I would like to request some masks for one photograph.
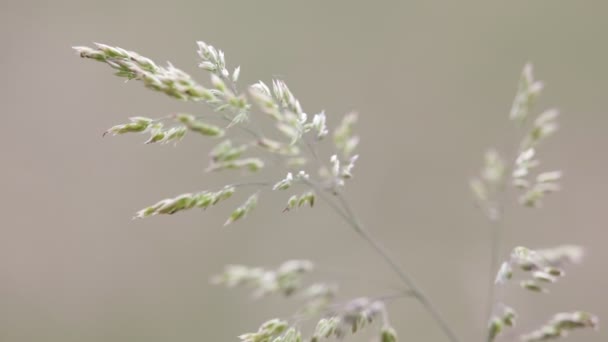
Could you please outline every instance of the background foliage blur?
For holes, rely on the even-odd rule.
[[[101,42],[134,50],[163,64],[167,59],[205,83],[208,76],[197,68],[195,40],[203,40],[225,50],[229,66],[242,65],[242,84],[282,76],[310,114],[325,109],[332,124],[353,108],[360,112],[361,157],[347,194],[368,226],[418,279],[464,340],[478,340],[485,325],[483,315],[488,277],[489,233],[486,220],[470,201],[468,178],[477,173],[486,146],[505,147],[519,138],[507,117],[522,66],[532,60],[537,77],[548,84],[537,108],[560,107],[562,129],[543,150],[545,167],[565,170],[564,191],[547,199],[544,210],[531,211],[512,205],[507,208],[504,251],[521,244],[534,248],[573,242],[588,247],[588,255],[582,266],[569,269],[568,277],[553,287],[551,296],[532,295],[511,286],[502,296],[521,313],[520,333],[540,324],[557,311],[586,309],[608,319],[605,233],[607,142],[606,92],[608,88],[607,3],[603,1],[463,1],[438,3],[420,0],[375,2],[335,1],[9,1],[0,2],[0,66],[3,77],[0,96],[3,129],[1,136],[0,341],[231,341],[270,317],[290,315],[296,303],[278,298],[253,303],[245,291],[231,291],[210,286],[207,280],[227,263],[274,266],[289,258],[309,258],[320,265],[316,277],[339,281],[345,297],[393,293],[400,284],[374,255],[326,206],[282,215],[283,196],[263,195],[259,209],[246,221],[223,229],[221,225],[235,203],[204,212],[193,211],[174,216],[131,221],[133,212],[166,196],[223,185],[225,175],[203,174],[211,141],[190,136],[177,146],[143,146],[140,135],[101,139],[101,132],[133,115],[157,117],[176,111],[202,111],[202,105],[182,103],[114,77],[106,66],[78,59],[70,46]],[[416,302],[402,299],[391,303],[392,320],[403,340],[444,341],[444,337]],[[606,341],[606,333],[579,332],[572,341]]]

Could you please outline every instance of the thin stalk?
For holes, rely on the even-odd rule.
[[[234,125],[243,131],[244,132],[259,140],[262,136],[261,134],[254,130],[244,125]],[[232,118],[231,118],[226,114],[222,114],[221,118],[230,124],[232,123]]]
[[[490,222],[491,236],[490,249],[490,257],[489,282],[487,296],[486,312],[485,317],[488,323],[491,320],[495,304],[496,289],[495,278],[499,266],[501,251],[502,253],[501,241],[504,223],[504,219],[505,203],[508,196],[509,183],[512,179],[512,174],[515,167],[515,163],[516,157],[520,150],[519,146],[513,146],[507,153],[507,162],[504,174],[505,178],[503,182],[500,186],[497,198],[491,211],[487,213],[488,218]],[[486,342],[492,342],[490,332],[486,324],[485,329]]]
[[[485,314],[486,319],[490,320],[494,309],[494,302],[496,283],[495,285],[494,278],[498,266],[501,249],[501,244],[500,244],[502,233],[503,220],[500,216],[494,219],[491,219],[491,252],[489,273],[490,275],[490,285],[488,286],[487,299],[487,304]],[[486,333],[486,342],[491,342],[491,336],[489,332]],[[488,330],[484,325],[484,329]]]
[[[496,288],[495,279],[499,265],[501,252],[502,251],[501,244],[504,222],[504,214],[505,200],[508,195],[508,185],[507,183],[510,178],[513,168],[512,166],[513,162],[506,168],[505,173],[506,180],[502,185],[492,212],[487,215],[490,222],[491,235],[490,240],[490,254],[489,275],[490,279],[487,294],[487,301],[485,314],[485,318],[489,321],[491,320],[494,309]],[[486,326],[483,327],[486,329],[486,342],[491,342],[491,338],[490,333]]]
[[[495,193],[496,199],[492,207],[485,213],[490,223],[490,227],[491,231],[490,236],[490,267],[489,274],[490,280],[488,286],[486,310],[485,316],[489,323],[492,318],[492,314],[494,310],[496,291],[495,279],[502,251],[501,245],[502,233],[504,229],[504,220],[505,202],[508,197],[509,183],[512,179],[512,175],[516,165],[517,156],[521,151],[521,146],[513,146],[507,153],[507,164],[504,172],[505,178],[503,182],[499,185],[497,194]],[[489,329],[484,325],[486,340],[487,342],[491,341]],[[528,130],[524,129],[525,133]]]
[[[309,185],[315,189],[320,198],[326,202],[337,214],[343,218],[364,241],[368,243],[373,250],[376,251],[408,288],[413,297],[417,299],[430,314],[441,329],[451,342],[459,342],[459,339],[435,306],[423,292],[417,286],[410,275],[400,267],[398,263],[391,257],[383,246],[370,235],[357,218],[347,202],[340,193],[336,195],[343,208],[338,205],[327,197],[324,191],[310,182]]]
[[[252,181],[254,182],[250,182],[234,183],[229,185],[229,186],[234,187],[269,187],[273,185],[273,183],[272,182],[262,181]]]

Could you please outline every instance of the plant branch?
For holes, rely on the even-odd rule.
[[[435,306],[423,292],[417,286],[410,275],[400,267],[398,263],[391,257],[383,246],[370,235],[355,215],[348,203],[339,192],[336,196],[342,205],[342,208],[329,198],[324,191],[309,181],[309,185],[316,190],[320,198],[330,205],[335,212],[344,219],[363,240],[368,243],[371,248],[378,253],[394,272],[408,288],[414,298],[416,298],[431,315],[436,322],[451,342],[458,342],[460,341],[447,322],[443,317]]]
[[[505,178],[499,189],[498,197],[493,205],[488,212],[487,216],[490,222],[491,235],[490,248],[489,282],[487,294],[487,301],[485,315],[487,322],[491,321],[495,304],[496,286],[495,281],[496,273],[499,267],[501,251],[501,241],[504,222],[504,212],[505,202],[508,195],[509,184],[508,183],[511,178],[514,168],[516,156],[519,149],[517,146],[513,146],[511,151],[508,151],[508,157],[506,167],[504,173]],[[486,334],[486,342],[492,342],[491,332],[484,326]]]
[[[499,211],[497,218],[490,218],[491,222],[491,252],[489,274],[490,280],[487,295],[487,304],[485,313],[486,313],[484,317],[488,320],[490,320],[494,309],[494,301],[496,285],[494,279],[499,262],[501,247],[500,241],[502,234],[503,223],[502,212]],[[488,342],[492,342],[491,334],[487,332],[486,341]],[[484,325],[484,331],[488,331],[488,330]]]

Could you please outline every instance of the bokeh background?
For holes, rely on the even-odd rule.
[[[606,203],[608,51],[608,4],[604,1],[349,1],[2,1],[0,5],[1,70],[0,105],[2,118],[0,184],[0,342],[234,341],[239,333],[255,330],[266,318],[290,316],[298,301],[277,298],[253,302],[248,293],[210,286],[209,277],[228,263],[274,266],[289,258],[308,258],[320,265],[313,278],[339,281],[344,298],[392,293],[400,284],[378,257],[325,206],[286,215],[280,214],[285,198],[276,194],[264,194],[259,209],[246,221],[227,228],[220,226],[237,201],[203,213],[196,211],[132,222],[133,212],[157,200],[180,193],[217,187],[235,176],[205,174],[206,154],[214,142],[190,136],[177,146],[144,146],[140,135],[101,139],[101,132],[133,115],[157,117],[176,111],[208,112],[203,106],[179,102],[114,77],[106,66],[77,58],[70,46],[102,42],[131,49],[162,63],[168,60],[205,83],[208,77],[197,66],[195,40],[204,40],[225,50],[229,66],[242,65],[242,83],[284,77],[310,114],[325,108],[331,124],[353,109],[360,113],[361,156],[354,181],[348,185],[347,194],[363,221],[430,295],[464,341],[479,341],[484,327],[485,294],[488,281],[489,227],[470,199],[468,179],[477,172],[485,148],[513,146],[520,133],[506,120],[521,68],[530,60],[547,86],[537,109],[560,107],[562,130],[541,150],[544,166],[565,169],[564,192],[549,198],[543,210],[528,210],[509,204],[502,243],[504,252],[519,244],[537,248],[573,242],[587,247],[587,259],[553,287],[551,296],[538,296],[510,287],[500,296],[520,312],[521,323],[514,332],[523,332],[542,323],[555,311],[586,309],[608,318],[606,259]],[[446,341],[427,314],[414,300],[403,299],[389,303],[393,322],[403,340]],[[606,341],[606,333],[579,332],[572,341]]]

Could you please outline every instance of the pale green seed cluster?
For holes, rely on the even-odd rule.
[[[231,140],[227,139],[217,145],[210,151],[209,155],[212,162],[223,162],[227,161],[234,160],[240,157],[247,151],[249,147],[246,143],[238,146],[234,146]]]
[[[559,181],[562,175],[560,171],[539,172],[535,178],[531,173],[532,169],[540,166],[540,162],[536,157],[539,144],[554,133],[558,128],[557,118],[559,112],[554,109],[547,110],[534,117],[532,113],[534,100],[539,96],[543,87],[542,82],[533,80],[532,67],[528,64],[524,69],[511,114],[511,118],[525,126],[529,124],[531,127],[527,128],[526,134],[521,142],[512,172],[512,183],[524,193],[520,197],[520,203],[527,207],[538,207],[542,205],[542,200],[546,195],[560,190]]]
[[[189,75],[170,64],[166,67],[159,66],[150,59],[142,56],[134,52],[117,47],[113,47],[103,44],[95,44],[95,48],[85,47],[74,47],[81,57],[93,59],[105,63],[117,71],[116,76],[139,80],[143,82],[145,86],[151,89],[162,92],[172,97],[183,100],[205,101],[211,103],[215,102],[216,98],[210,90],[205,88],[194,81]]]
[[[175,119],[181,123],[185,125],[188,130],[198,133],[204,136],[217,137],[221,137],[225,134],[225,130],[215,125],[212,125],[201,120],[194,115],[181,113],[175,115]]]
[[[555,262],[555,258],[563,258],[563,254],[559,251],[563,249],[560,247],[553,249],[548,249],[541,252],[535,251],[521,246],[513,249],[510,259],[503,263],[497,275],[496,284],[503,284],[512,278],[515,268],[524,272],[528,276],[519,283],[523,288],[535,292],[540,292],[545,293],[549,291],[545,286],[546,284],[555,283],[559,278],[564,276],[565,272],[562,267],[568,263],[565,258],[559,263]],[[545,254],[551,256],[553,253],[554,259],[545,258]],[[580,249],[580,247],[570,247]]]
[[[383,342],[396,342],[397,340],[397,333],[395,329],[391,326],[387,325],[382,326],[380,341]]]
[[[234,210],[231,214],[228,219],[224,224],[225,226],[230,224],[247,216],[250,212],[254,210],[257,205],[258,199],[258,193],[252,195],[239,207]]]
[[[284,334],[279,336],[275,338],[272,342],[301,342],[302,340],[302,336],[300,331],[292,327],[291,326]]]
[[[550,109],[543,112],[536,117],[532,123],[530,128],[521,143],[521,150],[524,150],[537,147],[545,139],[549,137],[557,131],[559,127],[557,120],[559,113],[557,109]]]
[[[313,270],[313,264],[307,260],[291,260],[284,263],[275,269],[267,269],[260,267],[251,267],[240,265],[231,265],[226,267],[223,273],[212,278],[213,283],[230,287],[242,286],[253,289],[253,293],[256,298],[272,294],[280,294],[287,297],[296,296],[305,302],[299,312],[300,319],[309,319],[319,315],[326,314],[334,302],[338,291],[337,286],[323,283],[315,283],[307,287],[302,287],[303,275],[309,273]],[[286,333],[282,333],[289,326],[285,325],[284,329],[270,333],[278,320],[272,320],[263,324],[257,333],[246,334],[242,337],[250,340],[259,339],[265,341],[286,341],[299,340],[301,336],[300,332],[292,327]],[[292,328],[294,332],[289,332]],[[270,322],[269,326],[265,325]]]
[[[293,157],[297,156],[301,153],[301,149],[296,145],[291,144],[287,143],[284,143],[271,139],[263,137],[257,140],[257,146],[269,152],[283,156]]]
[[[250,87],[250,93],[253,100],[258,106],[262,112],[272,118],[278,131],[290,140],[290,144],[293,145],[301,139],[305,133],[314,132],[315,140],[322,140],[329,132],[326,122],[325,112],[314,114],[312,120],[309,120],[309,116],[304,112],[300,103],[286,84],[286,83],[280,80],[272,80],[272,91],[264,82],[260,81]]]
[[[228,186],[219,191],[214,192],[205,191],[197,193],[186,193],[173,198],[169,198],[162,200],[151,206],[144,208],[136,213],[135,218],[142,218],[155,215],[164,214],[173,214],[177,212],[194,208],[198,208],[205,209],[229,198],[235,193],[235,187]]]
[[[515,163],[515,169],[513,173],[513,184],[524,192],[520,197],[520,203],[527,207],[540,207],[542,204],[542,199],[548,194],[556,192],[560,190],[559,180],[561,179],[562,175],[561,171],[555,171],[543,172],[532,178],[528,177],[531,169],[541,164],[537,159],[534,159],[535,154],[535,150],[531,148],[521,152]]]
[[[546,341],[566,337],[570,331],[578,329],[588,328],[597,329],[599,325],[599,321],[597,317],[587,312],[577,311],[573,312],[569,312],[559,313],[553,316],[551,320],[537,330],[523,336],[521,337],[522,341],[529,342]]]
[[[339,317],[330,317],[328,318],[324,318],[320,319],[316,326],[314,334],[312,338],[311,337],[311,342],[317,342],[323,339],[329,338],[333,336],[338,328],[340,321]]]
[[[202,41],[197,41],[198,49],[198,54],[201,59],[200,67],[214,74],[219,77],[236,83],[239,77],[240,71],[240,67],[237,67],[232,74],[227,70],[224,52]]]
[[[289,189],[296,184],[307,185],[311,176],[301,169],[295,176],[290,172],[288,172],[285,178],[274,184],[273,190],[285,190]],[[302,194],[297,195],[293,195],[287,200],[287,204],[284,211],[288,211],[296,208],[304,206],[308,204],[311,208],[314,206],[316,198],[314,191],[309,191]]]
[[[505,178],[506,168],[505,162],[496,150],[490,149],[485,153],[483,166],[479,178],[475,178],[470,181],[470,185],[474,195],[480,207],[491,220],[497,219],[498,214],[497,201],[498,195],[502,190]]]
[[[338,288],[335,284],[315,283],[302,290],[301,296],[305,299],[305,304],[301,311],[304,314],[309,316],[319,314],[326,310],[335,299],[338,293]]]
[[[258,267],[249,267],[241,265],[230,265],[226,267],[223,273],[213,278],[212,282],[216,284],[224,285],[229,287],[244,286],[254,289],[254,295],[258,297],[276,293],[280,293],[286,296],[290,296],[300,289],[303,275],[312,271],[313,265],[309,260],[290,260],[280,265],[277,269],[269,270]]]
[[[267,114],[275,120],[279,125],[293,126],[285,129],[289,131],[293,130],[302,131],[302,124],[306,122],[307,116],[303,111],[299,102],[284,81],[276,79],[272,81],[272,91],[264,82],[260,81],[250,87],[250,92],[253,98],[263,112]],[[290,137],[291,133],[283,132]],[[289,121],[296,120],[293,122]]]
[[[288,172],[285,178],[276,183],[273,187],[273,190],[285,190],[289,189],[292,185],[299,183],[302,183],[310,179],[310,175],[309,175],[303,170],[302,170],[297,173],[295,177],[293,176],[292,172]]]
[[[251,87],[250,92],[252,96],[262,111],[274,119],[277,130],[290,140],[291,145],[295,144],[299,140],[300,140],[305,132],[306,124],[308,117],[303,111],[299,102],[284,82],[280,80],[273,80],[273,89],[272,93],[266,84],[261,81]]]
[[[283,335],[288,330],[289,326],[287,322],[279,319],[273,319],[263,323],[259,328],[257,332],[243,334],[239,336],[240,340],[243,342],[277,342],[279,341],[288,342],[280,339]],[[302,340],[300,339],[288,341],[291,342],[299,342]]]
[[[182,126],[172,127],[165,129],[162,123],[158,122],[150,125],[150,135],[149,139],[144,142],[145,144],[156,143],[163,143],[176,142],[182,139],[186,133],[186,128]]]
[[[294,181],[294,178],[291,172],[288,172],[286,177],[278,182],[273,186],[273,190],[285,190],[291,187]]]
[[[243,169],[247,170],[251,172],[255,172],[261,170],[265,164],[263,160],[259,158],[244,158],[242,159],[238,159],[221,161],[215,162],[208,166],[206,170],[207,172],[215,171],[230,170]]]
[[[333,139],[338,151],[341,153],[344,158],[349,158],[358,145],[360,140],[360,138],[353,133],[353,128],[356,123],[358,119],[358,115],[355,112],[345,115],[339,126],[334,130]]]
[[[349,333],[353,334],[370,324],[378,320],[382,321],[382,326],[379,332],[380,341],[397,341],[397,335],[395,331],[389,323],[385,305],[382,301],[363,297],[352,300],[345,305],[335,314],[331,316],[323,318],[318,322],[313,336],[310,342],[316,342],[327,338],[334,337],[340,339],[344,337]]]
[[[181,113],[158,119],[152,119],[144,117],[134,117],[130,118],[131,122],[114,126],[104,132],[104,136],[109,133],[113,135],[125,134],[126,133],[147,132],[151,133],[149,139],[145,141],[146,144],[155,143],[163,143],[176,142],[182,139],[188,130],[198,133],[205,136],[214,137],[220,137],[224,135],[225,131],[220,127],[206,123],[197,118],[194,115]],[[169,125],[168,128],[164,122],[170,120],[177,122],[177,125]]]
[[[237,84],[240,74],[240,67],[236,67],[231,74],[227,69],[224,52],[202,41],[198,41],[198,54],[201,59],[199,67],[211,73],[211,81],[213,88],[211,91],[217,100],[215,104],[215,111],[221,111],[228,110],[233,114],[230,125],[241,123],[246,121],[249,116],[250,106],[244,94],[238,94]]]
[[[332,155],[330,158],[330,166],[329,170],[325,169],[321,170],[321,176],[325,179],[327,184],[335,191],[340,187],[345,186],[345,181],[351,179],[353,176],[352,172],[354,168],[355,164],[359,157],[358,155],[354,155],[348,158],[348,160],[344,161],[339,158],[338,155]]]
[[[507,327],[513,327],[515,323],[516,315],[515,311],[511,308],[503,305],[500,314],[495,316],[490,320],[489,329],[489,342],[494,341],[499,334]]]
[[[211,160],[209,165],[206,170],[209,171],[216,171],[240,169],[244,169],[253,172],[261,170],[264,166],[264,162],[261,158],[253,157],[241,158],[245,152],[249,149],[249,145],[243,144],[236,146],[233,145],[231,140],[228,139],[222,142],[213,148],[209,154]]]
[[[472,180],[470,184],[478,204],[491,221],[498,222],[501,218],[505,200],[506,186],[510,183],[520,192],[519,203],[526,207],[535,208],[540,207],[546,195],[560,190],[561,171],[546,171],[534,172],[542,166],[537,156],[540,144],[558,129],[557,119],[558,111],[554,109],[548,110],[537,115],[533,115],[533,106],[543,88],[543,83],[533,78],[532,67],[529,63],[523,70],[509,117],[524,131],[524,138],[516,145],[515,156],[504,158],[495,150],[488,151],[479,177]],[[563,268],[566,264],[578,262],[582,255],[582,248],[575,246],[561,246],[555,248],[535,251],[524,247],[514,247],[509,259],[500,265],[495,280],[495,284],[503,285],[513,278],[516,270],[523,273],[519,284],[522,288],[532,292],[547,293],[549,285],[565,275]],[[514,310],[503,305],[500,313],[491,317],[489,322],[488,341],[493,341],[505,327],[514,325]],[[497,238],[500,234],[500,226],[493,227],[494,251],[494,262],[498,262],[498,242]],[[536,332],[529,341],[543,340],[536,338],[544,334]],[[546,336],[559,336],[552,333]],[[547,330],[547,326],[540,329]]]
[[[533,104],[543,88],[542,82],[533,80],[532,67],[529,63],[524,69],[511,111],[510,118],[520,124],[527,131],[519,144],[517,153],[512,164],[504,160],[497,151],[491,150],[486,153],[485,162],[480,177],[472,180],[470,184],[474,194],[480,206],[491,219],[497,219],[499,196],[502,192],[509,173],[512,184],[522,192],[519,201],[522,205],[533,208],[540,207],[543,199],[546,195],[560,190],[559,181],[562,175],[560,171],[546,171],[540,172],[534,176],[531,172],[541,164],[536,157],[539,144],[554,133],[558,128],[557,119],[558,111],[553,109],[544,112],[535,117],[532,114]]]
[[[300,195],[293,195],[288,199],[287,204],[284,211],[288,211],[304,206],[308,204],[311,208],[314,206],[316,197],[314,191],[310,191],[304,193]]]
[[[524,68],[520,79],[516,95],[510,113],[510,119],[523,122],[529,117],[530,110],[538,96],[539,96],[544,86],[542,82],[534,80],[533,73],[533,69],[531,64],[527,64]]]
[[[232,89],[227,86],[223,79],[213,73],[211,76],[211,82],[214,88],[211,91],[217,99],[216,111],[222,111],[227,110],[231,111],[234,115],[231,122],[231,125],[244,122],[248,119],[250,105],[248,104],[245,95],[236,95]],[[231,88],[236,90],[236,85]]]
[[[539,255],[550,265],[556,267],[560,267],[564,265],[571,264],[577,264],[581,262],[584,255],[584,251],[582,247],[574,245],[562,245],[551,248],[543,249],[537,249],[536,252]]]
[[[347,304],[347,311],[338,315],[319,319],[314,332],[314,334],[307,340],[311,342],[318,342],[333,337],[341,339],[349,332],[355,333],[359,329],[373,322],[379,317],[383,317],[384,322],[379,332],[379,337],[381,342],[397,342],[397,334],[393,327],[386,320],[384,304],[378,301],[371,301],[366,298],[359,298]],[[247,333],[239,336],[242,342],[299,342],[303,341],[301,332],[286,321],[278,319],[272,319],[263,323],[259,328],[257,332]]]
[[[516,269],[522,271],[525,276],[520,282],[521,287],[531,292],[544,293],[549,292],[546,286],[557,281],[566,274],[563,268],[567,264],[580,262],[583,253],[582,248],[578,246],[567,245],[548,249],[532,250],[525,247],[517,247],[513,249],[509,260],[503,263],[498,272],[496,280],[496,284],[504,284],[512,278]],[[541,341],[564,336],[567,329],[563,328],[568,320],[575,320],[571,314],[558,314],[554,320],[533,333],[521,337],[525,341]],[[506,326],[513,326],[515,315],[514,310],[503,305],[502,313],[490,319],[489,336],[492,342]],[[593,326],[597,326],[597,318],[590,314],[583,316],[576,316],[581,323],[579,327],[584,327],[583,322],[589,323],[593,321]]]
[[[561,171],[540,172],[536,177],[531,180],[526,178],[532,169],[540,164],[539,160],[534,159],[535,151],[532,147],[520,153],[515,162],[515,169],[513,173],[513,184],[518,188],[523,190],[524,192],[520,199],[520,203],[528,207],[539,207],[542,203],[541,201],[547,194],[559,191],[560,187],[558,182],[562,176]]]
[[[104,131],[104,136],[109,133],[115,135],[129,133],[139,132],[143,132],[147,130],[151,126],[155,120],[150,118],[142,117],[132,117],[128,119],[132,122],[124,124],[117,125],[112,127],[105,132]]]
[[[353,300],[347,304],[343,310],[338,316],[340,320],[340,323],[334,333],[338,337],[342,336],[348,332],[356,333],[360,329],[380,318],[381,319],[386,317],[386,309],[384,303],[378,300],[374,300],[364,297]]]

